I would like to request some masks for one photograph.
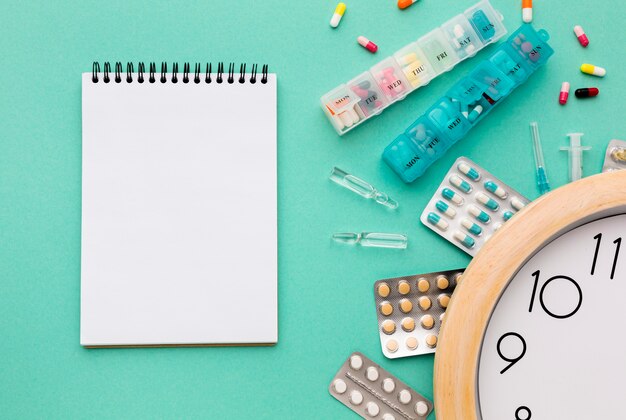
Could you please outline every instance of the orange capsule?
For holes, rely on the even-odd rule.
[[[419,0],[398,0],[398,7],[401,9],[405,9],[407,8],[418,1]]]

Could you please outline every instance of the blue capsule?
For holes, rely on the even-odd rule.
[[[462,219],[461,223],[468,231],[469,232],[476,236],[480,236],[482,232],[482,228],[470,220],[466,218],[465,218],[463,219]]]
[[[480,178],[480,173],[475,169],[467,164],[463,162],[462,162],[457,165],[458,170],[468,177],[474,181],[478,181]]]
[[[486,213],[474,205],[469,205],[468,208],[469,213],[482,223],[485,224],[489,223],[490,219],[490,216]]]
[[[501,199],[505,199],[508,195],[506,191],[491,180],[484,183],[485,189],[497,196],[497,197]]]
[[[503,217],[505,221],[508,221],[512,216],[513,218],[514,213],[510,211],[506,211],[503,213]]]
[[[463,204],[464,202],[463,198],[459,195],[450,189],[445,187],[442,191],[442,196],[455,204],[459,206]]]
[[[470,236],[463,233],[459,231],[457,231],[453,235],[455,239],[459,241],[461,244],[470,249],[474,247],[475,243],[474,238],[473,240]]]
[[[485,194],[481,192],[481,193],[476,194],[476,198],[480,203],[484,205],[488,208],[493,211],[498,211],[499,207],[498,203],[494,200],[490,198]]]
[[[436,208],[442,213],[448,217],[452,219],[456,216],[456,211],[449,206],[448,204],[441,200],[438,200],[436,204]]]
[[[450,183],[465,193],[469,193],[472,189],[471,185],[460,177],[456,175],[452,175],[449,179]]]

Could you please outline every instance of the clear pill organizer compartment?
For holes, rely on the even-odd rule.
[[[540,66],[546,63],[554,51],[547,43],[549,36],[545,30],[536,31],[530,24],[524,24],[496,49],[488,59],[481,62],[465,77],[456,83],[452,88],[401,134],[394,139],[384,150],[382,158],[404,182],[409,183],[421,176],[429,166],[446,152],[452,145],[465,136],[473,126],[481,120],[513,90],[521,84]]]
[[[381,113],[385,108],[402,99],[440,74],[450,70],[461,61],[473,56],[487,45],[495,42],[506,34],[506,30],[502,23],[502,15],[493,8],[488,0],[483,0],[417,40],[405,46],[390,57],[386,58],[365,72],[346,83],[337,87],[321,97],[321,107],[340,136],[346,133],[370,118]]]

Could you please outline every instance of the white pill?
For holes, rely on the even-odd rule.
[[[461,25],[457,24],[456,24],[453,29],[453,33],[456,38],[460,38],[464,36],[465,34],[465,32]]]
[[[517,210],[521,210],[525,205],[523,202],[516,197],[513,197],[511,200],[511,204],[514,209]]]
[[[352,369],[358,370],[362,367],[363,363],[363,359],[358,355],[352,355],[350,358],[350,365]]]
[[[395,389],[395,384],[394,380],[390,378],[387,378],[383,380],[382,385],[383,390],[387,393],[390,393],[394,391]]]
[[[349,399],[352,404],[356,405],[360,405],[363,401],[363,396],[361,392],[357,390],[353,390],[350,394]]]
[[[383,420],[396,420],[394,416],[388,413],[384,413],[386,414],[383,414],[382,419]]]
[[[417,415],[421,416],[425,416],[427,414],[428,410],[428,406],[425,402],[421,401],[420,401],[416,403],[414,408]]]
[[[374,402],[368,402],[367,406],[366,407],[367,414],[373,417],[377,416],[379,414],[380,410],[379,406]]]
[[[410,392],[408,390],[404,389],[402,390],[401,390],[398,396],[398,399],[402,404],[406,404],[410,403],[412,397]]]
[[[333,383],[333,385],[334,391],[338,393],[338,394],[342,394],[346,392],[347,388],[347,384],[341,379],[336,379]]]
[[[367,369],[366,374],[367,379],[371,381],[375,381],[378,380],[379,376],[379,372],[377,368],[372,366]]]

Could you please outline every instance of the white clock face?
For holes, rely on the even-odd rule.
[[[542,420],[609,419],[626,418],[624,403],[626,396],[626,213],[593,221],[567,232],[542,248],[517,273],[504,291],[490,319],[481,350],[478,373],[478,402],[483,420]]]

